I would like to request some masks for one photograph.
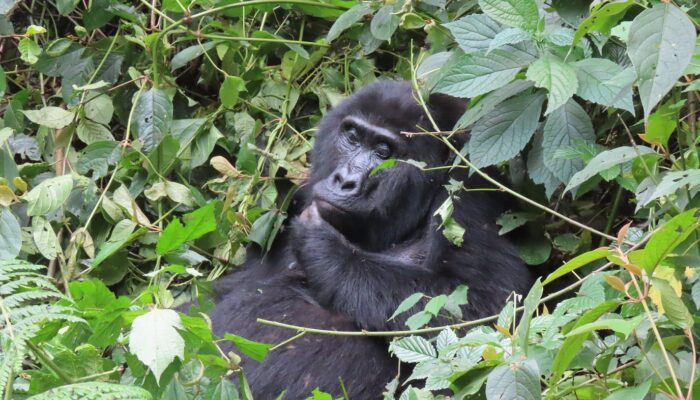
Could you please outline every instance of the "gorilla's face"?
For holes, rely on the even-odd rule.
[[[446,173],[439,171],[427,172],[409,164],[398,162],[392,167],[373,172],[375,168],[388,159],[421,161],[430,166],[444,165],[449,153],[441,142],[427,136],[408,137],[401,132],[417,132],[428,126],[423,109],[414,101],[409,85],[393,82],[379,91],[376,84],[358,93],[329,113],[320,125],[312,160],[312,198],[321,216],[351,241],[373,250],[378,250],[420,234],[416,228],[426,225],[429,212],[445,181]]]

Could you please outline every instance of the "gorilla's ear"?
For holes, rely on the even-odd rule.
[[[467,102],[463,99],[458,98],[439,93],[430,94],[427,105],[440,130],[445,131],[452,130],[455,124],[467,109]]]

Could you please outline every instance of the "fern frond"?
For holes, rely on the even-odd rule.
[[[56,292],[48,291],[29,291],[25,292],[21,292],[10,295],[4,298],[3,301],[4,306],[9,309],[15,308],[22,304],[33,303],[45,301],[53,301],[62,299],[67,300],[67,296],[57,291]]]

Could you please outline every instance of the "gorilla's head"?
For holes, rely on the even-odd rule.
[[[445,144],[429,136],[419,135],[409,137],[401,132],[433,131],[432,126],[423,108],[417,102],[409,82],[381,81],[364,88],[331,110],[320,123],[312,156],[312,171],[310,181],[312,198],[321,216],[354,243],[377,250],[411,238],[418,226],[423,226],[447,177],[445,170],[426,172],[414,166],[401,162],[372,174],[373,169],[388,159],[423,161],[429,167],[445,165],[451,156]],[[431,114],[441,130],[450,130],[465,108],[464,101],[442,95],[432,95],[427,103]]]

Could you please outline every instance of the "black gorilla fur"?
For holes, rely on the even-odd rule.
[[[444,187],[450,178],[460,179],[468,186],[484,184],[445,169],[426,172],[402,162],[370,176],[369,172],[385,158],[412,159],[437,167],[451,162],[451,153],[443,143],[423,134],[407,138],[401,131],[416,132],[431,126],[423,108],[416,102],[409,82],[382,81],[362,89],[329,112],[319,126],[312,158],[312,175],[298,194],[295,206],[290,218],[270,252],[264,256],[254,249],[244,268],[217,281],[217,306],[211,316],[216,334],[231,332],[255,340],[276,344],[291,336],[293,332],[256,324],[255,318],[264,318],[303,326],[336,330],[370,330],[403,329],[405,319],[386,321],[401,301],[416,291],[431,295],[451,292],[459,283],[469,285],[469,304],[462,309],[466,320],[497,313],[511,292],[526,293],[533,279],[508,240],[498,235],[494,220],[502,210],[499,199],[489,192],[462,192],[455,202],[453,217],[466,231],[462,247],[455,247],[438,230],[440,221],[433,214],[446,198]],[[272,352],[264,363],[246,362],[244,368],[257,398],[272,399],[287,388],[287,399],[305,398],[316,387],[340,396],[339,377],[344,382],[351,398],[364,399],[379,398],[385,384],[397,373],[397,361],[389,356],[385,339],[308,335]],[[431,96],[427,106],[440,129],[449,130],[464,110],[463,101],[440,95]]]

